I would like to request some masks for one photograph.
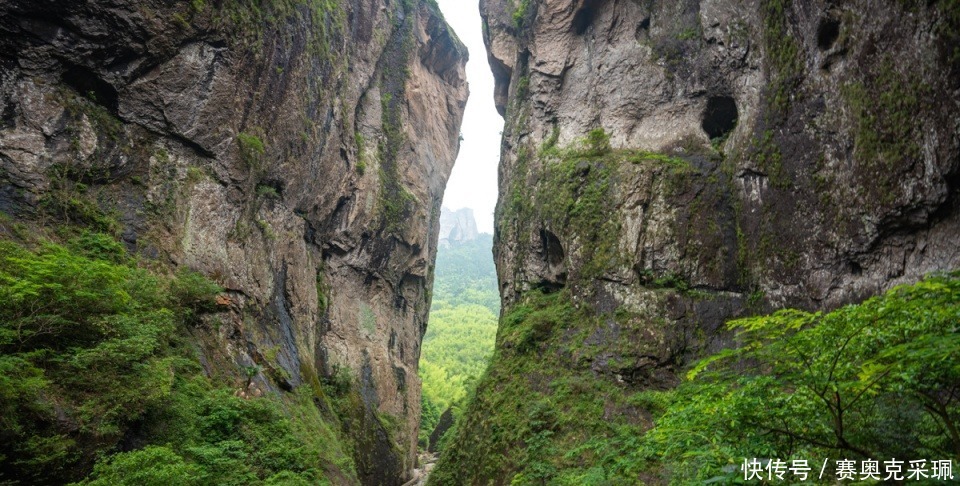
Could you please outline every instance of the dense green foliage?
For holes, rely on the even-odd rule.
[[[477,386],[431,477],[431,484],[542,484],[632,484],[638,466],[621,459],[638,444],[645,422],[630,401],[629,390],[596,375],[587,367],[578,366],[581,356],[575,356],[570,341],[583,342],[580,332],[604,323],[583,306],[579,310],[572,305],[568,291],[546,294],[532,290],[503,316],[498,336],[497,349],[489,367]]]
[[[502,317],[497,350],[430,480],[434,484],[603,484],[736,482],[743,458],[818,459],[960,458],[960,440],[956,433],[960,409],[960,274],[927,278],[916,285],[897,288],[882,296],[828,313],[809,313],[793,310],[731,322],[741,345],[698,362],[678,389],[664,391],[636,390],[577,365],[584,341],[575,335],[599,320],[586,306],[574,307],[566,290],[553,294],[529,293]]]
[[[724,475],[724,467],[741,462],[747,456],[785,459],[846,458],[854,459],[919,458],[936,459],[960,459],[960,272],[947,276],[931,277],[915,285],[899,287],[879,297],[829,313],[783,310],[769,316],[749,318],[728,323],[736,331],[742,346],[704,359],[689,374],[689,380],[674,392],[649,394],[651,408],[663,411],[642,449],[647,461],[659,462],[660,473],[681,485]]]
[[[438,309],[445,305],[454,307],[466,304],[482,305],[495,314],[499,314],[500,302],[497,286],[496,270],[492,258],[492,238],[490,234],[482,233],[474,240],[439,249],[435,266],[434,295],[434,308]]]
[[[179,484],[317,484],[328,471],[352,475],[352,463],[313,401],[314,393],[300,391],[284,400],[277,397],[248,399],[237,397],[233,388],[206,377],[187,339],[204,314],[215,309],[214,297],[222,289],[197,273],[183,270],[170,277],[139,268],[123,246],[108,235],[83,232],[60,244],[44,240],[27,243],[0,241],[0,482],[63,483],[82,479],[93,468],[93,474],[85,481],[94,484],[171,484],[171,477]]]
[[[477,239],[439,249],[435,271],[434,294],[427,333],[424,338],[419,374],[423,382],[423,409],[421,427],[421,442],[424,443],[436,425],[443,411],[462,402],[474,378],[482,375],[494,345],[499,307],[496,276],[492,258],[492,235],[482,233]]]

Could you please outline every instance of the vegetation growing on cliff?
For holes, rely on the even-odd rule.
[[[225,380],[206,377],[186,336],[192,335],[203,314],[217,309],[213,298],[222,289],[197,273],[182,270],[172,277],[141,268],[121,244],[109,235],[66,229],[63,244],[38,237],[25,242],[0,241],[0,385],[0,480],[63,483],[82,479],[93,468],[89,484],[162,484],[176,476],[178,484],[317,484],[331,471],[344,476],[354,475],[352,464],[331,424],[337,421],[322,416],[310,392],[300,391],[288,398],[239,398]]]
[[[401,178],[397,162],[401,150],[407,141],[403,125],[403,108],[405,101],[406,80],[408,76],[407,61],[413,49],[413,21],[411,15],[399,15],[394,18],[394,31],[385,48],[385,54],[382,62],[380,79],[381,101],[381,121],[383,136],[378,145],[380,191],[378,197],[380,214],[385,228],[388,232],[398,233],[417,207],[416,197],[406,189]],[[404,12],[412,13],[414,6],[412,2],[403,2]]]
[[[693,169],[686,159],[661,153],[631,149],[612,149],[608,133],[600,127],[588,132],[585,137],[565,147],[557,146],[558,133],[551,136],[535,155],[525,148],[520,148],[505,203],[501,204],[497,221],[510,223],[502,231],[525,231],[533,233],[542,229],[553,233],[569,245],[566,252],[583,262],[582,266],[574,265],[581,274],[570,276],[571,281],[599,277],[605,269],[616,267],[615,263],[621,256],[617,245],[622,224],[614,210],[616,198],[613,192],[616,183],[635,167],[645,168],[651,166],[667,190],[678,185]],[[535,163],[540,163],[544,175],[534,182],[537,187],[532,198],[527,173]],[[518,261],[526,256],[522,250],[515,253]],[[534,223],[542,226],[533,229]]]
[[[898,287],[884,295],[828,313],[781,310],[771,315],[732,321],[727,326],[736,331],[741,346],[704,359],[689,372],[687,381],[675,391],[641,393],[638,400],[658,415],[655,428],[647,434],[637,456],[675,483],[682,484],[737,474],[729,466],[741,463],[743,458],[816,459],[845,457],[853,459],[904,458],[960,458],[960,352],[960,273],[930,277],[915,285]]]
[[[879,297],[827,313],[784,310],[771,315],[730,322],[741,346],[709,357],[695,366],[678,389],[639,391],[609,379],[599,379],[591,370],[591,360],[570,362],[586,343],[568,336],[594,318],[591,311],[573,306],[565,292],[546,295],[532,292],[503,316],[495,357],[432,478],[434,485],[468,482],[472,484],[629,484],[657,479],[679,484],[734,480],[743,458],[816,459],[844,457],[853,458],[960,458],[960,439],[956,432],[960,417],[960,327],[960,273],[931,277],[915,285],[899,287]]]
[[[772,113],[776,116],[784,116],[789,108],[792,96],[796,96],[796,90],[802,80],[804,65],[804,54],[798,42],[792,35],[788,27],[787,10],[793,0],[762,0],[761,5],[761,10],[763,17],[763,26],[762,37],[766,54],[770,61],[770,71],[771,81],[768,88],[767,101]]]
[[[577,330],[591,327],[598,319],[584,307],[575,309],[566,290],[547,295],[533,290],[505,314],[498,335],[497,350],[487,371],[477,384],[476,390],[431,477],[431,484],[544,484],[602,484],[606,481],[629,483],[630,471],[621,471],[626,464],[618,462],[628,447],[636,445],[645,427],[642,414],[628,402],[628,390],[606,379],[599,379],[588,367],[589,357],[581,354],[583,341]]]

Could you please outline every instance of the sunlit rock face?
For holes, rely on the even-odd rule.
[[[565,342],[565,346],[538,348],[532,359],[587,370],[600,379],[635,389],[671,387],[690,360],[730,343],[721,323],[731,318],[786,307],[824,309],[859,300],[931,272],[960,267],[960,72],[958,14],[947,2],[706,0],[651,2],[627,0],[480,1],[489,63],[496,80],[495,101],[505,118],[495,239],[495,254],[505,312],[534,290],[568,295],[576,309],[591,308],[598,328],[583,330],[575,322],[545,332],[536,342]],[[483,483],[499,466],[508,478],[511,465],[477,459],[459,471],[484,470],[474,483]],[[488,419],[469,417],[478,444],[484,443]],[[549,375],[529,378],[531,392],[548,393]],[[486,457],[466,450],[458,458]],[[481,383],[479,389],[495,389],[495,383]]]
[[[250,394],[287,390],[346,369],[360,392],[352,433],[361,445],[355,452],[361,481],[372,484],[398,484],[414,465],[421,390],[416,371],[429,303],[429,269],[435,257],[442,192],[459,148],[458,133],[467,95],[464,69],[467,53],[431,2],[391,2],[383,0],[280,1],[256,10],[243,1],[150,1],[100,0],[81,2],[11,0],[0,4],[0,211],[24,220],[49,217],[43,202],[62,190],[79,188],[103,210],[116,215],[129,249],[159,264],[197,269],[227,289],[217,321],[196,333],[209,373],[239,375],[241,366],[262,366]]]

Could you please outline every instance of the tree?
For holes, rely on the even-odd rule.
[[[914,285],[900,286],[880,296],[827,313],[782,310],[770,315],[733,321],[727,325],[736,331],[740,346],[705,359],[690,371],[687,382],[674,392],[647,394],[648,406],[664,410],[646,439],[645,454],[657,449],[665,454],[667,469],[684,481],[725,474],[723,468],[745,457],[781,458],[844,457],[863,459],[883,457],[960,457],[960,436],[957,432],[960,414],[960,272],[930,277]]]

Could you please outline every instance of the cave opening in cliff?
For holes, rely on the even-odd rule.
[[[840,22],[835,19],[825,19],[820,22],[817,31],[817,43],[819,48],[824,51],[830,50],[839,37],[840,33]]]
[[[578,35],[583,35],[593,22],[593,20],[597,15],[597,5],[599,2],[595,1],[587,1],[573,17],[573,32]]]
[[[739,114],[735,100],[731,97],[727,96],[713,96],[708,99],[706,108],[703,113],[702,128],[711,140],[726,137],[736,126]]]
[[[118,113],[118,94],[115,88],[88,69],[81,66],[72,66],[66,70],[62,75],[62,79],[65,84],[76,90],[79,94],[104,107],[112,114]]]

